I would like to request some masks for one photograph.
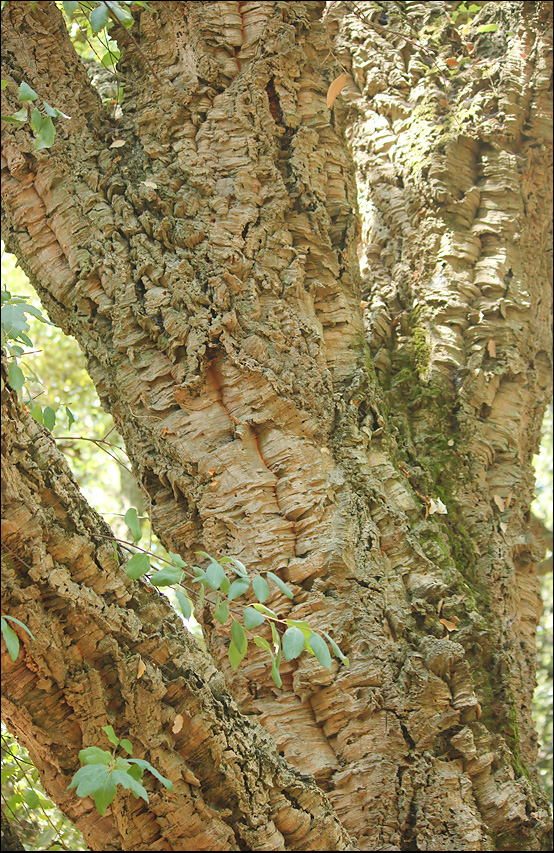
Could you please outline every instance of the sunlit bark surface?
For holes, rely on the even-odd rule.
[[[349,656],[352,666],[327,672],[310,655],[284,665],[282,692],[272,683],[265,657],[255,651],[234,674],[226,662],[228,632],[214,625],[209,607],[202,614],[208,647],[241,709],[266,726],[287,760],[315,778],[360,849],[541,849],[548,819],[532,773],[535,745],[529,710],[538,597],[533,564],[542,557],[526,524],[533,485],[530,463],[550,387],[549,288],[550,14],[547,4],[486,4],[481,21],[499,20],[499,32],[467,35],[474,51],[444,97],[445,70],[457,49],[441,4],[407,4],[408,13],[382,12],[373,3],[334,4],[323,22],[324,3],[163,3],[140,15],[140,51],[130,39],[120,67],[126,81],[122,119],[108,120],[51,4],[12,3],[5,15],[3,78],[26,82],[70,116],[51,150],[33,155],[31,133],[9,126],[3,134],[3,219],[8,247],[17,254],[53,319],[80,341],[101,399],[124,437],[136,475],[150,496],[154,526],[165,546],[187,558],[196,549],[239,557],[252,570],[274,570],[293,588],[294,602],[276,592],[267,606],[329,632]],[[343,71],[351,75],[331,110],[325,105],[329,83]],[[359,274],[356,183],[362,218],[362,278]],[[110,646],[107,626],[88,640]],[[15,110],[15,81],[3,94]],[[243,842],[260,850],[261,835]]]

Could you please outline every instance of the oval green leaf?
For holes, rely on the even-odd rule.
[[[219,589],[226,576],[222,567],[216,562],[212,560],[206,571],[206,578],[210,587],[214,590]]]
[[[228,654],[229,660],[232,667],[235,671],[244,657],[245,653],[241,653],[237,648],[233,641],[231,642],[229,647]]]
[[[8,369],[8,382],[12,389],[16,390],[16,391],[21,389],[25,382],[25,378],[23,373],[15,361],[16,360],[11,360]]]
[[[267,577],[271,579],[285,595],[291,599],[294,597],[292,592],[280,578],[272,572],[268,570]]]
[[[126,524],[133,538],[133,542],[138,542],[142,537],[141,525],[138,516],[136,508],[132,507],[126,511],[124,518]]]
[[[250,630],[262,624],[265,620],[264,615],[255,610],[253,607],[246,607],[243,612],[243,617],[244,625],[245,629]]]
[[[227,601],[219,601],[219,595],[218,600],[214,612],[214,616],[217,620],[222,625],[226,623],[229,617],[229,607]]]
[[[150,579],[151,584],[156,587],[169,586],[179,583],[182,577],[182,570],[179,568],[171,565],[167,565],[162,569],[155,572]]]
[[[6,643],[7,648],[12,661],[16,661],[19,651],[19,638],[13,629],[7,624],[2,617],[1,628],[2,635]]]
[[[229,589],[228,596],[228,600],[231,601],[238,597],[247,591],[250,585],[250,579],[240,577],[232,583]]]
[[[179,606],[183,615],[186,619],[190,619],[192,614],[192,608],[190,602],[188,598],[182,590],[176,587],[175,591]]]
[[[45,427],[51,431],[54,427],[56,422],[56,413],[52,407],[46,406],[43,410],[43,422]]]
[[[260,636],[256,635],[253,639],[255,645],[267,651],[271,654],[271,648],[269,642]]]
[[[246,653],[248,641],[242,626],[238,621],[234,620],[231,627],[231,633],[232,639],[238,651],[243,655]]]
[[[331,672],[332,666],[332,661],[330,653],[325,640],[320,636],[318,634],[312,633],[308,641],[309,645],[320,664]]]
[[[268,584],[264,577],[257,575],[252,582],[253,589],[256,596],[259,602],[264,602],[268,598],[270,593]]]
[[[149,556],[141,552],[133,555],[128,562],[125,569],[127,577],[133,580],[136,580],[151,570]]]
[[[294,626],[290,626],[285,632],[283,636],[282,643],[283,653],[286,660],[289,661],[298,657],[304,649],[305,643],[305,637],[303,632],[298,628]]]
[[[115,746],[119,746],[119,738],[115,734],[113,727],[111,725],[107,725],[102,727],[102,729],[106,734],[110,742]]]

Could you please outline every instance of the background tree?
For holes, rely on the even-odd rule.
[[[333,4],[323,23],[324,3],[162,3],[137,11],[139,41],[121,30],[119,70],[126,85],[119,119],[111,119],[87,77],[54,3],[9,3],[3,10],[3,96],[11,113],[22,81],[71,119],[56,121],[56,142],[38,152],[28,124],[8,124],[3,131],[3,231],[53,321],[78,339],[104,407],[110,410],[151,508],[152,523],[165,547],[187,559],[198,548],[277,574],[295,590],[294,602],[276,592],[267,603],[284,617],[310,618],[348,652],[352,666],[328,671],[309,655],[282,666],[283,691],[276,688],[262,654],[251,654],[235,673],[227,663],[228,632],[215,622],[209,604],[199,613],[210,657],[182,629],[163,598],[121,576],[108,529],[85,503],[44,429],[23,413],[5,386],[5,611],[27,623],[35,636],[3,678],[7,724],[29,748],[45,788],[84,833],[91,848],[142,849],[168,843],[179,849],[344,849],[352,842],[363,849],[541,849],[549,819],[533,768],[537,745],[530,715],[539,596],[533,565],[543,557],[527,515],[534,485],[531,464],[550,387],[549,207],[551,10],[546,4],[404,4]],[[81,747],[97,745],[109,723],[174,783],[170,793],[150,787],[151,803],[118,798],[102,821],[68,786]],[[344,127],[354,157],[362,218],[362,290],[358,280],[354,173],[342,135]],[[171,729],[177,714],[185,721],[181,734]]]

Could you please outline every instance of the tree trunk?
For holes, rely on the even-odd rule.
[[[261,730],[238,715],[213,667],[173,619],[167,638],[165,603],[124,581],[98,556],[105,580],[97,581],[85,556],[94,523],[77,548],[62,525],[55,544],[39,546],[45,527],[32,533],[35,556],[14,558],[6,613],[45,613],[43,635],[76,652],[25,664],[27,676],[8,681],[9,725],[49,770],[44,786],[75,820],[83,806],[64,788],[79,747],[99,742],[100,725],[111,722],[140,740],[165,770],[185,765],[200,784],[201,807],[193,823],[186,769],[177,820],[160,795],[157,810],[132,803],[145,835],[120,805],[102,822],[81,814],[94,844],[105,847],[110,832],[122,849],[143,849],[165,835],[177,849],[344,849],[349,831],[361,849],[542,849],[549,817],[532,768],[536,747],[529,709],[534,682],[534,635],[540,601],[532,565],[542,557],[527,526],[533,485],[531,464],[550,387],[548,260],[550,185],[549,5],[487,3],[474,27],[495,17],[500,30],[466,36],[474,51],[444,94],[454,35],[442,4],[407,4],[407,12],[379,14],[376,4],[333,4],[328,19],[340,65],[331,53],[320,2],[164,3],[140,13],[140,46],[127,37],[120,66],[126,85],[122,119],[109,121],[64,31],[55,4],[11,2],[3,14],[6,98],[22,80],[71,117],[48,152],[32,153],[31,133],[8,126],[3,135],[3,221],[8,249],[16,253],[52,318],[82,345],[97,391],[124,438],[137,478],[150,496],[153,526],[166,547],[188,559],[196,549],[239,557],[251,569],[278,573],[296,593],[292,603],[279,592],[266,603],[282,616],[303,619],[333,635],[352,663],[328,673],[310,655],[284,665],[282,692],[274,686],[263,654],[253,652],[235,673],[227,663],[228,632],[215,624],[207,606],[202,616],[207,645],[244,715],[257,716],[288,761],[316,779],[318,789],[272,756],[245,819],[239,818],[251,746]],[[176,695],[163,666],[186,648],[187,665],[178,682],[192,727],[183,746],[168,734]],[[208,712],[191,684],[197,667],[203,692],[213,676],[226,699]],[[16,510],[6,543],[19,556],[29,532],[22,509]],[[326,91],[343,64],[352,76],[331,111],[326,106]],[[227,756],[216,733],[225,722],[245,749],[239,760]],[[138,648],[153,670],[145,698],[135,676]],[[362,283],[359,278],[355,169],[362,217]],[[305,827],[318,810],[327,820],[323,837]],[[17,471],[9,482],[24,506],[33,486],[17,487]],[[291,789],[304,786],[298,823]],[[64,743],[65,765],[52,748]],[[121,649],[132,638],[132,658]]]

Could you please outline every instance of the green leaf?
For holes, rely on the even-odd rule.
[[[247,569],[241,561],[231,556],[230,560],[233,565],[234,569],[239,576],[243,577],[247,577],[248,575]]]
[[[120,51],[115,47],[111,47],[109,51],[104,54],[101,61],[101,65],[105,67],[110,67],[115,65],[120,58]]]
[[[241,655],[245,654],[247,649],[248,641],[242,626],[237,620],[233,620],[231,631],[232,640]]]
[[[23,107],[11,116],[2,115],[2,120],[8,123],[24,123],[27,119],[28,115],[27,108]]]
[[[268,570],[267,577],[271,579],[285,595],[291,599],[294,597],[292,592],[280,578],[272,572]]]
[[[70,431],[72,426],[76,421],[76,419],[71,410],[66,406],[65,411],[67,415],[68,421],[68,430]]]
[[[243,617],[244,625],[245,629],[250,630],[262,624],[265,620],[264,615],[255,610],[253,607],[246,607],[243,612]]]
[[[17,364],[13,359],[9,364],[8,373],[8,381],[11,388],[17,391],[21,389],[25,382],[25,378],[23,373]]]
[[[229,591],[231,583],[227,577],[226,575],[225,577],[221,584],[220,589],[222,593],[222,594],[226,595]]]
[[[37,100],[38,96],[36,92],[25,82],[21,82],[18,93],[18,100],[22,102],[33,101]]]
[[[206,578],[210,586],[214,590],[218,590],[226,576],[222,567],[216,562],[212,560],[206,571]]]
[[[119,738],[116,736],[113,728],[110,724],[102,727],[102,729],[106,734],[110,743],[117,747],[120,742]]]
[[[31,114],[30,121],[31,127],[36,134],[40,131],[42,125],[43,119],[42,115],[38,109],[39,108],[34,108]]]
[[[124,520],[130,532],[134,542],[138,542],[142,537],[142,533],[141,526],[136,508],[132,507],[125,512]]]
[[[274,682],[278,688],[282,688],[282,681],[279,672],[279,666],[276,660],[273,657],[272,662],[271,675]]]
[[[271,629],[272,637],[274,645],[280,654],[281,648],[281,644],[280,637],[275,627],[274,623],[270,624]]]
[[[312,650],[320,664],[331,672],[332,666],[332,660],[327,645],[321,636],[313,632],[308,641],[308,644]]]
[[[289,661],[298,657],[304,649],[305,643],[305,637],[303,632],[298,628],[294,626],[290,626],[284,633],[282,641],[283,653],[286,660]]]
[[[99,764],[110,765],[112,758],[111,754],[107,751],[103,750],[98,747],[93,746],[80,750],[79,755],[79,759],[81,763],[86,765]]]
[[[226,623],[229,617],[229,606],[227,601],[220,601],[218,595],[216,606],[214,612],[214,616],[217,620],[222,625]]]
[[[127,772],[131,777],[140,781],[143,775],[144,771],[143,769],[135,764],[133,764]]]
[[[144,770],[148,770],[153,775],[169,790],[172,790],[174,784],[168,779],[162,775],[147,761],[143,759],[128,759],[129,763],[137,765]]]
[[[295,620],[289,619],[285,619],[286,623],[289,627],[293,626],[300,629],[304,635],[306,642],[313,632],[310,626],[304,621]]]
[[[79,3],[75,0],[64,0],[63,5],[64,10],[67,16],[71,16],[75,12],[79,5]]]
[[[7,648],[12,661],[16,661],[19,651],[19,638],[15,632],[7,623],[2,616],[1,623],[1,629],[2,635],[6,643]]]
[[[103,3],[101,3],[95,7],[90,14],[89,20],[93,33],[96,34],[105,27],[109,19],[109,7]]]
[[[9,81],[4,79],[1,79],[1,91],[3,91],[9,85]]]
[[[5,615],[3,618],[7,619],[16,623],[17,624],[28,633],[30,637],[34,640],[34,636],[28,627],[22,622],[16,618],[11,616]]]
[[[169,586],[180,583],[182,576],[182,569],[172,566],[164,566],[164,568],[154,573],[150,578],[151,584],[156,587]]]
[[[104,815],[107,808],[116,796],[116,786],[110,774],[101,786],[95,790],[93,795],[96,808],[100,815]]]
[[[25,802],[29,807],[34,809],[38,807],[40,803],[40,799],[37,793],[33,788],[24,792],[23,797]]]
[[[257,575],[252,582],[253,589],[256,596],[259,602],[264,602],[268,598],[270,593],[268,584],[266,580],[261,575]]]
[[[477,30],[478,33],[493,32],[497,31],[500,25],[496,24],[486,24],[478,27]]]
[[[271,648],[269,642],[260,636],[256,634],[253,638],[255,645],[266,650],[271,654],[272,653]]]
[[[120,740],[120,746],[130,755],[132,755],[133,749],[133,745],[128,739],[124,738]]]
[[[93,794],[96,790],[101,789],[110,775],[109,769],[105,764],[96,763],[83,766],[75,773],[68,788],[77,787],[77,796],[84,797]]]
[[[43,103],[46,112],[49,117],[55,118],[59,116],[69,119],[71,117],[67,114],[66,114],[59,109],[51,106],[45,101]]]
[[[249,588],[250,584],[250,580],[247,578],[240,577],[232,583],[229,589],[228,594],[228,600],[231,601],[243,594]]]
[[[349,658],[343,654],[336,642],[331,638],[327,632],[324,631],[322,632],[328,640],[331,646],[332,650],[336,657],[340,659],[343,664],[347,667],[349,666]]]
[[[182,569],[186,567],[187,565],[185,561],[177,554],[169,551],[169,555],[172,562],[177,566]]]
[[[43,415],[42,410],[40,406],[35,404],[30,400],[31,406],[31,414],[39,424],[43,425],[44,423]]]
[[[175,592],[181,611],[185,619],[190,619],[192,614],[192,608],[189,600],[185,593],[178,587],[176,587]]]
[[[114,770],[112,773],[112,778],[115,783],[120,784],[126,789],[130,789],[137,798],[142,797],[147,804],[149,801],[148,794],[144,787],[129,773],[121,770]]]
[[[34,149],[36,151],[51,147],[55,138],[55,128],[51,117],[47,116],[43,120],[40,131],[35,138]]]
[[[46,406],[43,410],[43,422],[45,427],[51,431],[54,427],[56,422],[56,413],[52,407]]]
[[[229,647],[228,654],[229,660],[233,670],[237,669],[245,655],[245,652],[241,653],[237,648],[234,642],[231,642]]]
[[[251,606],[261,613],[274,619],[279,619],[278,615],[273,611],[262,604],[255,603]]]
[[[149,556],[143,553],[135,553],[127,563],[125,569],[127,577],[133,580],[136,580],[151,570]]]

